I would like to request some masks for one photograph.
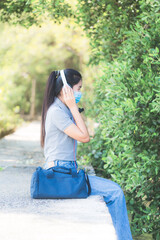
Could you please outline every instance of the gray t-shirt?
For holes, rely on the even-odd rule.
[[[45,124],[45,133],[44,150],[44,154],[46,163],[51,162],[55,160],[59,160],[74,161],[74,155],[76,161],[77,141],[78,140],[75,140],[64,133],[64,130],[69,126],[74,123],[73,117],[71,113],[69,108],[58,98],[56,97],[54,102],[49,108],[47,112]]]

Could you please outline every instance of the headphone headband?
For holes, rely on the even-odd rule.
[[[66,85],[68,85],[66,79],[64,72],[64,70],[60,70],[60,73],[64,87]]]

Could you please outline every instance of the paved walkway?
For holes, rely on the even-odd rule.
[[[116,240],[115,233],[110,215],[106,206],[103,200],[100,196],[91,196],[86,199],[44,200],[30,199],[30,182],[31,176],[36,167],[43,164],[44,161],[43,152],[40,146],[39,140],[40,134],[40,123],[35,121],[29,124],[26,124],[20,128],[14,133],[5,137],[0,140],[0,167],[4,167],[0,174],[0,239],[7,240],[67,240],[93,240],[97,239],[106,240]],[[91,170],[89,174],[94,174]]]

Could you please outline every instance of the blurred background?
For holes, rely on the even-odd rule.
[[[7,23],[0,23],[0,39],[1,43],[0,48],[1,61],[0,90],[0,127],[1,125],[0,134],[1,137],[15,129],[17,124],[21,124],[23,120],[27,120],[40,119],[43,97],[46,83],[49,76],[52,71],[68,68],[72,68],[78,70],[82,74],[83,80],[83,86],[82,90],[83,94],[83,103],[81,104],[85,109],[85,94],[92,96],[91,90],[93,90],[92,84],[95,67],[87,66],[89,58],[89,41],[81,29],[71,21],[64,21],[60,24],[55,24],[54,22],[47,19],[42,23],[40,27],[35,25],[28,28],[18,25],[14,26]]]

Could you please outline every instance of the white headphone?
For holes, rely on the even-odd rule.
[[[65,73],[64,75],[64,70],[60,70],[60,73],[62,80],[64,86],[68,85],[67,81],[66,80]]]

